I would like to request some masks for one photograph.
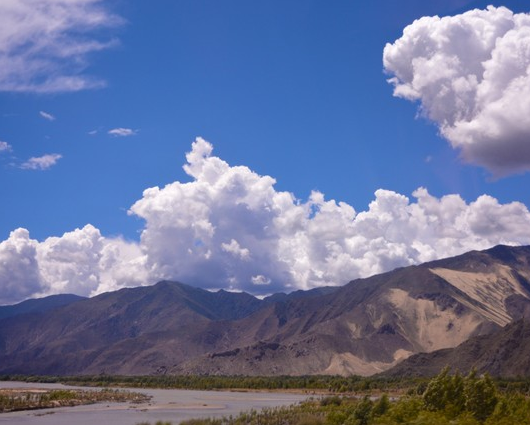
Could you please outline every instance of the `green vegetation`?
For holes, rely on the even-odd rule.
[[[5,389],[0,391],[0,413],[13,411],[68,406],[74,406],[84,404],[91,404],[99,402],[126,402],[139,403],[148,401],[150,397],[139,393],[113,389],[105,389],[97,391],[75,390],[62,390],[18,389]]]
[[[517,425],[530,423],[530,400],[523,394],[500,392],[488,375],[478,376],[475,371],[464,377],[459,374],[450,375],[448,369],[444,369],[440,374],[425,384],[419,385],[408,394],[392,400],[386,395],[375,397],[367,395],[359,397],[333,395],[320,399],[311,399],[296,405],[246,412],[234,417],[185,420],[181,425],[405,425]],[[154,425],[172,425],[165,422],[159,422]]]
[[[343,394],[372,394],[385,393],[398,395],[407,393],[411,395],[416,394],[423,394],[429,382],[429,378],[393,378],[352,376],[348,377],[319,375],[315,376],[205,376],[189,376],[167,375],[140,376],[96,375],[65,376],[10,375],[0,375],[0,381],[18,381],[32,383],[59,383],[72,385],[107,388],[112,387],[185,389],[208,390],[299,390]],[[495,385],[501,393],[530,394],[530,378],[518,379],[495,379]]]
[[[387,392],[392,393],[405,391],[422,383],[426,384],[428,380],[424,378],[405,379],[399,378],[385,378],[353,376],[349,377],[333,376],[272,376],[268,377],[258,376],[187,376],[167,375],[145,376],[120,376],[112,375],[80,376],[41,376],[6,375],[0,376],[0,380],[6,380],[42,383],[60,383],[72,385],[103,387],[162,388],[175,389],[218,390],[240,389],[257,390],[303,390],[319,392],[346,393]]]
[[[8,376],[0,379],[23,380],[27,382],[59,382],[92,386],[122,386],[148,388],[227,389],[303,390],[318,393],[329,393],[326,397],[320,399],[314,398],[296,405],[243,413],[239,415],[222,418],[197,419],[185,421],[182,425],[288,425],[405,425],[517,425],[530,422],[530,380],[493,380],[487,375],[480,376],[474,371],[467,375],[453,374],[447,368],[432,379],[407,379],[322,376],[288,377],[274,377],[156,376],[134,377],[121,376],[33,377]],[[25,404],[33,408],[66,405],[82,398],[78,392],[69,390],[55,390],[44,394],[34,394],[0,395],[0,409],[14,410]],[[122,393],[117,390],[105,390],[108,397]],[[154,425],[172,425],[166,422],[159,422]],[[99,391],[86,391],[87,395]]]

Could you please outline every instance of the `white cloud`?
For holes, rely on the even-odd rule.
[[[230,243],[222,243],[221,245],[221,249],[233,255],[242,259],[246,260],[250,259],[250,252],[249,250],[245,248],[241,248],[239,244],[236,240],[232,239],[231,239]]]
[[[98,229],[89,224],[83,228],[68,232],[60,237],[51,237],[41,242],[30,239],[28,230],[20,228],[12,232],[7,240],[0,243],[0,305],[18,302],[26,298],[61,293],[73,293],[86,296],[130,286],[140,286],[148,281],[142,261],[142,254],[138,246],[119,239],[102,237]]]
[[[121,24],[122,20],[108,11],[101,0],[1,0],[0,5],[0,91],[49,93],[74,91],[105,86],[105,81],[82,74],[87,65],[87,54],[111,47],[116,44],[116,40],[102,38],[96,35],[101,29],[115,27]]]
[[[498,176],[530,170],[530,14],[514,14],[508,8],[490,6],[485,10],[473,10],[460,15],[445,17],[422,17],[404,29],[403,36],[392,44],[386,44],[383,56],[385,70],[393,76],[389,81],[395,86],[394,95],[413,101],[419,101],[424,115],[439,125],[440,132],[455,148],[460,149],[464,160],[485,167]]]
[[[20,168],[24,169],[39,170],[46,170],[55,165],[58,160],[62,158],[62,155],[58,154],[47,154],[40,157],[33,157],[26,161],[21,164]]]
[[[36,256],[37,241],[31,240],[27,230],[19,228],[12,232],[7,240],[0,243],[0,282],[1,286],[0,295],[0,304],[5,304],[14,303],[39,294],[43,288]]]
[[[262,275],[258,275],[256,276],[252,276],[251,279],[252,284],[257,285],[269,285],[271,282],[271,280]]]
[[[51,114],[44,111],[40,111],[39,114],[40,116],[49,121],[55,121],[56,119],[56,117]]]
[[[245,166],[231,166],[221,159],[212,155],[212,145],[198,137],[187,156],[185,169],[192,181],[171,183],[162,188],[154,187],[145,190],[142,197],[132,206],[129,213],[146,220],[139,243],[127,242],[119,238],[106,238],[92,225],[40,242],[30,239],[27,230],[18,229],[0,245],[0,285],[4,286],[0,300],[18,301],[31,295],[67,292],[90,295],[123,287],[151,284],[161,279],[172,279],[210,289],[224,288],[261,294],[345,283],[355,278],[368,276],[398,267],[455,255],[474,249],[484,249],[500,243],[513,245],[530,244],[530,213],[524,204],[516,202],[502,204],[486,194],[467,204],[458,194],[435,198],[424,188],[416,189],[412,199],[392,191],[380,189],[366,211],[357,211],[347,203],[327,200],[323,194],[314,191],[306,201],[296,199],[292,194],[274,189],[275,180],[268,176],[260,176]]]
[[[0,141],[0,152],[8,152],[12,150],[12,146],[8,143],[3,141]]]
[[[186,171],[193,180],[188,183],[174,182],[163,188],[151,188],[144,191],[143,197],[131,207],[130,213],[145,219],[145,227],[141,236],[141,247],[144,253],[149,275],[157,279],[176,278],[188,283],[216,287],[226,284],[253,292],[257,276],[266,276],[273,290],[308,288],[323,285],[341,284],[360,276],[367,276],[397,267],[457,254],[473,249],[486,248],[499,243],[517,244],[530,242],[530,213],[522,203],[500,204],[485,195],[468,205],[457,194],[435,199],[423,187],[414,192],[415,202],[392,191],[378,190],[368,210],[358,213],[348,204],[325,199],[323,194],[314,192],[306,202],[299,201],[291,193],[275,191],[272,177],[258,175],[246,167],[232,166],[212,155],[212,145],[198,138],[187,157]],[[249,255],[233,255],[243,248]]]
[[[104,241],[99,231],[90,224],[81,229],[77,229],[72,232],[65,233],[62,237],[50,237],[39,245],[37,256],[43,281],[61,293],[80,292],[84,295],[90,293],[98,287],[99,283],[98,266]]]
[[[98,229],[91,225],[87,225],[83,228],[66,233],[61,237],[49,237],[37,247],[37,256],[41,272],[41,276],[45,286],[55,293],[74,293],[85,295],[117,289],[124,286],[137,286],[146,283],[146,277],[142,265],[140,271],[137,265],[142,264],[142,256],[138,247],[127,243],[119,239],[106,238],[102,237]]]
[[[133,136],[137,134],[137,130],[135,130],[128,128],[116,128],[108,131],[108,134],[117,137],[126,137]]]

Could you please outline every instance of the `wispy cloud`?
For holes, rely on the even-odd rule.
[[[53,115],[44,111],[39,111],[39,115],[45,119],[49,121],[55,121],[56,119],[57,118]]]
[[[119,127],[121,128],[115,128],[108,131],[108,134],[117,137],[126,137],[133,136],[137,134],[138,130],[136,130],[128,128],[123,128]]]
[[[40,157],[33,157],[21,164],[20,167],[21,169],[40,170],[46,170],[55,165],[58,160],[62,158],[62,155],[58,154],[47,154]]]
[[[116,45],[117,41],[113,39],[104,39],[95,34],[102,28],[116,27],[124,21],[106,9],[101,0],[34,0],[30,1],[10,0],[1,0],[0,8],[0,91],[49,93],[56,92],[65,92],[102,87],[106,82],[83,73],[88,64],[87,55]]]
[[[0,152],[8,152],[12,150],[12,146],[8,143],[3,141],[0,141]]]

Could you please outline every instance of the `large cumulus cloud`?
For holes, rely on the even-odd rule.
[[[498,176],[530,170],[530,14],[521,13],[515,14],[506,8],[489,6],[486,10],[473,10],[459,15],[440,18],[436,16],[418,19],[404,29],[402,37],[385,47],[383,57],[385,70],[393,76],[389,81],[395,86],[393,95],[421,103],[421,111],[430,119],[437,123],[443,136],[456,148],[460,149],[465,160],[485,167]]]
[[[126,242],[119,238],[104,238],[94,226],[87,224],[84,228],[65,233],[60,237],[51,237],[41,242],[31,239],[28,230],[20,228],[10,233],[8,239],[0,243],[0,304],[9,304],[29,298],[61,293],[74,293],[79,295],[88,296],[101,292],[118,289],[125,286],[138,286],[148,282],[141,252],[137,244]]]
[[[30,239],[29,232],[25,229],[19,228],[12,232],[7,240],[0,243],[0,303],[7,303],[15,301],[19,301],[34,295],[38,295],[42,289],[42,283],[40,278],[39,267],[36,258],[36,250],[39,242]]]
[[[145,221],[139,242],[128,242],[118,238],[106,238],[92,225],[41,242],[31,239],[27,229],[16,229],[0,246],[0,303],[15,302],[31,296],[68,292],[89,295],[122,287],[154,283],[160,279],[173,279],[207,288],[223,288],[261,294],[345,283],[354,278],[367,276],[402,266],[459,254],[472,249],[483,249],[498,244],[530,244],[530,213],[523,203],[502,204],[486,194],[467,204],[459,195],[448,195],[438,199],[420,187],[412,194],[414,199],[392,191],[380,189],[366,211],[357,211],[347,203],[327,200],[323,193],[313,192],[305,202],[296,198],[292,193],[276,191],[274,178],[261,176],[244,166],[232,166],[212,154],[212,145],[199,137],[193,144],[184,168],[191,180],[147,189],[129,212]]]

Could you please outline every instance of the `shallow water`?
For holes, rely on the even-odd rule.
[[[310,395],[286,393],[207,391],[169,389],[151,389],[123,388],[128,390],[147,394],[152,396],[151,402],[141,404],[119,403],[104,403],[81,406],[44,409],[0,414],[0,424],[57,425],[133,425],[143,422],[169,421],[176,425],[183,420],[202,417],[215,417],[235,415],[243,411],[293,404],[306,399]],[[45,389],[86,388],[66,386],[59,384],[49,384],[0,381],[0,388],[41,388]]]

